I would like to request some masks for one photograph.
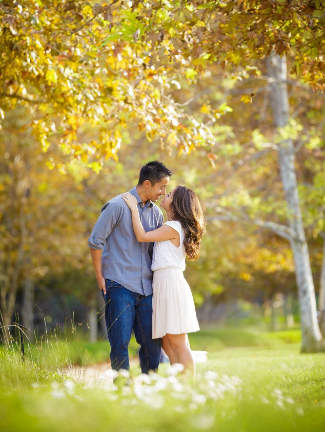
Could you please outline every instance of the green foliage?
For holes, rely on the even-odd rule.
[[[126,125],[143,130],[150,142],[156,138],[162,143],[189,151],[198,144],[213,143],[214,139],[208,127],[200,124],[201,135],[197,131],[197,122],[176,105],[169,96],[169,80],[173,72],[164,62],[170,54],[166,43],[166,54],[161,54],[162,65],[153,63],[153,57],[148,48],[140,43],[145,32],[146,24],[139,18],[141,8],[131,11],[125,3],[93,5],[79,1],[69,3],[54,1],[22,1],[17,4],[0,4],[0,30],[1,34],[0,51],[1,118],[18,106],[24,106],[30,113],[22,129],[30,128],[45,153],[52,146],[58,145],[64,155],[69,155],[71,160],[88,162],[97,174],[105,160],[112,158],[117,161],[117,155]],[[59,153],[47,163],[50,168],[63,165],[63,155]],[[169,16],[167,10],[157,8],[158,22],[165,22]],[[85,142],[82,137],[91,127],[92,137]]]
[[[272,332],[268,333],[252,328],[221,327],[216,329],[204,329],[197,333],[190,334],[189,339],[191,344],[191,348],[195,350],[206,350],[210,353],[215,352],[232,347],[267,347],[271,348],[280,344],[293,344],[301,342],[301,333],[299,329],[290,331]]]
[[[181,82],[180,86],[185,87],[184,76],[189,83],[203,75],[208,65],[217,65],[232,70],[234,79],[248,78],[248,72],[256,76],[261,73],[256,68],[255,61],[269,55],[273,48],[279,54],[294,55],[295,61],[291,73],[300,76],[315,89],[322,90],[324,85],[324,33],[323,29],[324,7],[316,2],[278,2],[251,0],[205,3],[200,0],[186,2],[135,2],[131,4],[120,2],[95,4],[78,1],[67,3],[48,1],[22,1],[16,5],[1,3],[1,78],[2,117],[17,105],[26,106],[33,115],[29,125],[45,152],[53,144],[59,143],[64,153],[77,160],[89,161],[97,173],[99,169],[95,162],[102,164],[106,158],[115,158],[122,142],[121,137],[125,125],[135,124],[140,130],[144,130],[149,141],[157,138],[160,142],[187,152],[200,145],[218,144],[206,123],[200,123],[176,104],[171,95],[169,82],[176,76]],[[95,136],[86,143],[80,143],[80,136],[91,126]],[[254,93],[241,95],[244,103],[252,101]],[[210,113],[209,122],[215,121],[216,113]],[[52,160],[51,166],[61,162]]]

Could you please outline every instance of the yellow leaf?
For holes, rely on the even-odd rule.
[[[97,161],[93,162],[87,165],[89,167],[97,174],[101,171],[103,167],[102,166],[100,162],[95,162]]]
[[[241,101],[245,103],[246,104],[250,103],[252,102],[252,98],[251,95],[241,95]]]
[[[43,152],[47,152],[48,149],[50,145],[50,142],[48,141],[44,138],[43,138],[40,140]]]
[[[81,159],[83,162],[87,162],[88,160],[88,154],[86,153],[82,153],[81,158]]]
[[[56,72],[52,69],[48,69],[46,73],[46,80],[48,83],[49,84],[55,84],[57,81],[57,76]]]
[[[47,167],[51,170],[54,169],[55,165],[56,164],[51,161],[47,161],[46,163]]]
[[[207,114],[209,114],[210,110],[210,106],[209,106],[205,104],[201,107],[201,112]]]
[[[119,130],[115,130],[114,132],[114,136],[117,141],[120,137],[121,139],[121,134]]]
[[[251,275],[248,273],[240,273],[239,276],[242,280],[249,281],[251,279]]]

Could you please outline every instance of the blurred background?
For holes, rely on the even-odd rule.
[[[238,327],[248,326],[273,331],[299,327],[299,312],[294,265],[289,242],[256,221],[286,222],[286,206],[277,163],[277,154],[270,143],[274,135],[269,86],[264,64],[260,63],[260,81],[264,79],[257,89],[253,78],[244,80],[216,67],[206,71],[195,87],[183,82],[181,91],[177,85],[171,86],[171,94],[176,103],[184,105],[185,111],[203,121],[214,109],[225,115],[209,126],[218,142],[218,151],[213,152],[203,146],[185,151],[148,140],[145,133],[118,126],[121,147],[116,156],[105,161],[102,167],[95,161],[70,160],[56,144],[55,133],[50,138],[51,145],[45,152],[41,149],[28,126],[29,111],[19,105],[6,114],[0,133],[0,258],[1,316],[28,327],[27,336],[32,340],[40,338],[46,329],[64,329],[70,333],[76,329],[89,341],[105,339],[104,306],[96,282],[87,241],[104,203],[116,195],[129,190],[136,184],[141,166],[151,160],[161,160],[173,173],[169,189],[184,183],[199,195],[207,221],[207,230],[201,248],[201,256],[197,262],[188,262],[185,275],[193,291],[199,319],[203,329],[225,326]],[[325,158],[323,148],[324,110],[323,95],[317,95],[298,81],[291,80],[288,85],[293,120],[287,128],[296,148],[296,167],[303,215],[316,291],[318,299],[323,262],[323,245]],[[94,133],[90,125],[85,124],[79,137],[80,141],[90,141]]]

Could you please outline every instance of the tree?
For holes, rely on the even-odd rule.
[[[278,203],[278,214],[284,223],[276,223],[270,220],[270,208],[274,207],[277,190],[277,185],[273,183],[272,188],[273,200],[269,199],[265,209],[269,208],[268,214],[263,215],[267,220],[256,217],[256,213],[262,214],[261,187],[256,175],[256,165],[253,169],[254,189],[259,189],[259,194],[254,193],[255,198],[246,200],[238,216],[224,212],[223,218],[255,224],[261,227],[270,229],[291,243],[296,264],[296,272],[302,310],[303,346],[303,351],[316,351],[323,348],[316,315],[316,303],[307,243],[304,231],[304,222],[314,237],[322,228],[324,187],[320,188],[321,180],[321,173],[317,173],[317,169],[321,169],[322,156],[316,157],[319,148],[323,145],[323,141],[319,138],[323,133],[323,124],[315,121],[315,110],[310,107],[299,107],[299,113],[304,120],[305,128],[301,134],[302,126],[297,119],[289,119],[289,101],[287,93],[287,81],[286,70],[281,74],[273,69],[270,59],[268,67],[268,76],[261,77],[268,85],[271,96],[272,115],[276,127],[275,131],[265,127],[268,121],[265,117],[266,106],[264,110],[264,137],[256,127],[252,134],[240,131],[233,142],[227,154],[228,160],[236,156],[232,164],[233,171],[262,156],[266,156],[272,151],[279,153],[281,180],[285,193],[284,197],[288,207],[288,211]],[[295,154],[302,149],[305,144],[310,154],[313,149],[312,160],[299,158],[300,178],[302,173],[312,165],[315,172],[314,185],[301,185],[300,190],[304,187],[309,189],[303,195],[303,205],[306,212],[303,222],[296,177]],[[240,174],[235,177],[234,186],[238,189],[238,181],[242,181],[245,170],[241,167]],[[245,80],[242,80],[243,87],[242,94],[253,93],[249,88],[245,89]],[[220,159],[223,146],[219,146],[216,156]],[[231,88],[228,94],[241,94],[238,90]],[[272,57],[276,63],[287,60],[277,57]],[[249,94],[246,101],[246,97],[242,96],[242,100],[249,103],[252,98]],[[303,244],[303,250],[297,250],[296,243]],[[252,153],[252,144],[256,146],[258,152]],[[244,119],[239,120],[241,126],[247,124]],[[234,106],[234,102],[227,100],[227,105]],[[237,104],[236,110],[237,114],[236,121],[240,109]],[[248,202],[251,207],[248,216],[247,211]],[[298,258],[302,252],[305,257],[301,263],[302,257]],[[249,78],[247,82],[252,83],[255,78]],[[289,223],[289,228],[285,223],[284,215]],[[276,163],[270,170],[277,170]],[[232,132],[236,132],[236,127],[232,126]],[[295,82],[290,83],[297,89]],[[227,116],[225,123],[232,117]],[[248,139],[253,139],[253,143],[249,143]],[[290,149],[286,143],[290,140]],[[260,163],[258,169],[264,169]],[[255,123],[256,115],[251,122]],[[251,109],[248,114],[252,118]],[[321,102],[314,97],[315,102]],[[314,186],[316,192],[311,192]],[[295,148],[292,144],[295,139]],[[309,198],[306,203],[307,193]],[[309,200],[309,208],[306,205]],[[276,179],[276,174],[272,177]]]
[[[49,171],[44,161],[44,155],[38,144],[28,131],[19,129],[27,120],[26,110],[19,108],[11,112],[3,123],[3,128],[0,132],[0,177],[1,181],[0,196],[0,267],[1,299],[0,308],[2,324],[6,330],[10,324],[15,308],[16,297],[18,290],[23,289],[25,293],[22,315],[23,321],[29,327],[31,313],[34,307],[34,284],[51,272],[62,273],[66,268],[83,269],[87,250],[78,246],[84,242],[90,228],[85,223],[89,212],[85,200],[84,187],[81,181],[91,171],[83,166],[71,166],[65,174],[54,170],[49,177]],[[5,332],[3,336],[6,343],[9,334]]]
[[[323,241],[323,256],[321,272],[320,283],[319,305],[319,318],[320,328],[323,336],[324,334],[325,336],[325,238],[324,234],[322,235]]]
[[[135,120],[140,129],[145,129],[149,140],[158,137],[169,146],[176,146],[187,153],[199,145],[205,145],[206,153],[213,163],[222,150],[204,121],[198,122],[174,101],[168,89],[172,84],[180,88],[184,81],[192,82],[213,63],[233,70],[234,78],[247,74],[250,78],[259,76],[255,61],[270,55],[274,51],[280,55],[293,53],[295,57],[290,73],[299,76],[316,90],[322,90],[324,85],[324,55],[323,5],[317,1],[285,1],[278,3],[264,0],[231,1],[226,3],[195,1],[143,3],[135,0],[131,8],[119,2],[96,4],[92,8],[79,2],[62,3],[61,7],[55,2],[44,2],[41,9],[37,3],[22,2],[21,10],[0,6],[4,12],[1,70],[7,71],[1,75],[4,91],[1,95],[6,103],[5,112],[18,102],[28,107],[37,106],[31,126],[45,148],[49,145],[51,132],[67,135],[60,142],[60,148],[72,158],[88,159],[89,153],[95,152],[95,156],[90,156],[90,163],[95,170],[99,170],[103,159],[114,155],[121,140],[121,128]],[[312,292],[310,287],[309,304],[309,318],[303,324],[313,323],[313,331],[306,329],[304,343],[309,351],[319,336],[314,318]],[[99,128],[99,141],[91,140],[84,144],[77,143],[89,125]],[[268,220],[263,226],[272,227],[287,240],[296,235],[291,226],[276,226]],[[223,113],[229,111],[225,107],[206,111],[211,124]],[[49,165],[62,165],[62,155],[52,159]],[[15,74],[20,80],[11,80],[9,65],[16,67]],[[245,102],[251,102],[254,92],[241,98]],[[313,334],[315,341],[305,342],[308,335]],[[286,196],[289,207],[293,205],[287,192]],[[302,223],[295,226],[302,235]],[[310,276],[306,265],[305,280]],[[48,65],[46,52],[52,63]],[[300,210],[296,199],[295,210]],[[105,81],[108,73],[110,82]],[[51,42],[55,38],[55,46]]]
[[[0,82],[1,118],[18,105],[29,109],[30,119],[23,127],[31,129],[45,152],[52,144],[61,148],[61,153],[56,153],[48,163],[50,167],[63,165],[63,155],[70,155],[70,160],[88,161],[97,173],[105,159],[115,158],[122,141],[121,136],[126,124],[134,124],[141,130],[145,130],[148,140],[158,138],[167,145],[177,145],[185,149],[214,139],[206,126],[197,124],[191,116],[187,115],[169,99],[167,94],[172,78],[163,60],[159,71],[151,63],[151,58],[138,42],[138,38],[143,29],[137,15],[119,2],[91,5],[82,1],[66,2],[48,0],[42,1],[25,1],[0,4],[0,52]],[[103,42],[117,17],[122,17],[121,24],[124,32],[129,32],[132,43],[115,41],[103,47]],[[93,136],[86,142],[82,142],[82,132],[91,127]],[[132,37],[134,25],[136,34]],[[171,85],[180,85],[176,81]]]
[[[289,225],[292,232],[289,238],[294,257],[299,295],[302,333],[302,350],[305,352],[313,352],[318,351],[323,348],[322,338],[317,321],[317,314],[315,294],[313,280],[310,263],[309,253],[303,223],[299,199],[295,167],[294,146],[291,138],[284,139],[278,144],[278,148],[280,173],[288,207],[288,213]],[[273,55],[268,58],[268,73],[274,80],[271,84],[271,104],[273,112],[274,123],[277,128],[285,128],[289,122],[289,106],[286,81],[287,77],[286,58]]]

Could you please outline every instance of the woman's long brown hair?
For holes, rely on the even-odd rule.
[[[185,186],[179,186],[174,189],[173,195],[173,199],[171,204],[171,208],[173,220],[178,220],[181,224],[185,232],[184,244],[186,253],[189,260],[194,261],[198,259],[201,240],[205,230],[205,221],[199,199],[193,191]]]

